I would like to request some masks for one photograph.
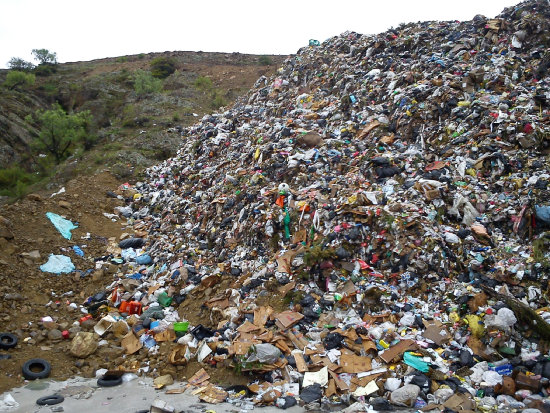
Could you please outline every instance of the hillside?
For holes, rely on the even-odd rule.
[[[436,21],[405,24],[374,36],[348,32],[303,48],[285,60],[276,74],[261,77],[235,103],[173,133],[182,141],[176,155],[146,169],[138,181],[119,185],[110,174],[72,180],[62,192],[33,194],[4,209],[0,283],[5,300],[0,302],[1,329],[15,333],[20,341],[4,362],[7,387],[21,382],[20,364],[32,355],[52,359],[53,377],[93,376],[98,369],[146,374],[163,382],[176,381],[176,391],[158,396],[167,400],[187,381],[201,400],[229,399],[234,403],[284,406],[298,402],[307,410],[341,410],[350,405],[350,412],[409,408],[442,411],[480,411],[534,408],[546,413],[550,380],[550,141],[549,2],[529,0],[507,9],[493,19],[477,15],[470,21]],[[71,258],[77,271],[55,275],[37,269],[52,253]],[[71,240],[63,239],[44,215],[51,210],[78,224]],[[85,355],[75,342],[89,340]],[[86,250],[83,258],[74,252],[74,245]],[[229,392],[232,384],[248,385]],[[138,313],[129,314],[130,300]]]
[[[228,105],[239,95],[247,91],[259,76],[272,74],[284,58],[279,56],[261,56],[238,54],[191,52],[166,52],[144,54],[55,65],[55,72],[45,76],[36,76],[35,85],[13,90],[4,87],[0,88],[0,169],[16,164],[25,164],[28,171],[37,170],[38,159],[29,147],[37,133],[36,126],[24,119],[38,110],[48,109],[57,101],[69,114],[90,110],[94,121],[90,133],[97,137],[96,147],[84,153],[77,152],[73,158],[56,170],[55,181],[62,182],[83,173],[89,174],[109,166],[117,176],[130,179],[136,170],[141,171],[147,166],[173,155],[181,140],[174,128],[190,125],[205,114],[222,105]],[[174,62],[176,71],[162,81],[162,90],[157,93],[137,94],[134,87],[134,77],[138,70],[151,71],[151,62],[158,58],[167,58]],[[4,81],[8,71],[3,69],[0,73],[0,84]]]

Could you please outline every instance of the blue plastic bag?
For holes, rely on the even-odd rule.
[[[537,205],[535,206],[536,218],[538,219],[546,223],[546,224],[550,224],[550,206]]]
[[[68,220],[63,218],[59,215],[51,212],[46,212],[46,216],[52,223],[61,234],[66,239],[70,240],[72,235],[71,230],[79,227],[73,224],[72,222]]]
[[[65,273],[69,273],[75,270],[75,267],[70,258],[66,256],[62,255],[58,255],[50,254],[48,261],[44,264],[40,266],[40,271],[58,274]]]
[[[137,256],[136,259],[136,263],[140,265],[147,265],[151,263],[152,261],[151,257],[147,254],[142,254],[144,255]]]
[[[73,251],[78,255],[82,257],[84,256],[84,253],[81,248],[77,246],[73,246]]]

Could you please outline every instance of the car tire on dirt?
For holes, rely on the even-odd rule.
[[[9,333],[0,333],[0,349],[8,349],[12,348],[16,346],[18,342],[18,338],[16,335]]]
[[[36,359],[31,359],[24,363],[22,367],[22,373],[26,380],[33,380],[48,377],[51,371],[51,367],[50,363],[43,359],[35,358]]]

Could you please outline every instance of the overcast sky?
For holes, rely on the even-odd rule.
[[[378,33],[402,23],[430,20],[469,20],[478,13],[493,18],[505,8],[517,4],[519,0],[465,0],[455,1],[433,0],[329,0],[280,0],[276,1],[260,0],[93,0],[0,0],[0,68],[4,68],[11,57],[19,57],[32,61],[31,49],[44,48],[56,52],[59,62],[67,62],[152,52],[175,51],[211,51],[268,54],[290,54],[307,44],[310,37],[321,41],[348,30],[364,33]]]

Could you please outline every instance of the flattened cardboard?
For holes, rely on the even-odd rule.
[[[292,239],[292,243],[295,244],[302,243],[300,242],[305,242],[307,238],[307,231],[304,229],[298,231],[293,235]]]
[[[303,354],[299,351],[293,351],[292,354],[294,357],[298,371],[301,373],[308,372],[309,370],[307,364],[303,358]]]
[[[249,342],[239,341],[235,341],[231,344],[230,348],[230,352],[233,354],[238,355],[246,355],[249,349],[252,345],[253,343]]]
[[[283,255],[276,259],[278,266],[278,267],[277,271],[286,273],[290,274],[291,272],[291,263],[295,256],[303,250],[304,248],[301,244],[300,247],[295,250],[290,250],[286,251]]]
[[[276,324],[279,329],[285,330],[291,327],[300,321],[304,316],[297,312],[290,311],[286,311],[281,313],[277,314],[276,319]]]
[[[287,344],[282,338],[280,338],[274,342],[274,345],[285,354],[289,354],[291,351],[290,347]]]
[[[379,355],[384,362],[389,363],[397,357],[402,357],[403,353],[409,350],[413,350],[417,348],[415,341],[408,339],[406,339],[401,341],[397,344],[389,348]]]
[[[254,310],[254,322],[253,324],[259,327],[264,327],[269,317],[273,312],[274,311],[272,307],[268,306],[266,307],[262,306]]]
[[[354,397],[366,396],[371,394],[379,390],[379,388],[375,382],[371,380],[366,386],[362,387],[358,387],[353,393]]]
[[[444,404],[443,402],[443,406],[453,410],[474,410],[474,405],[470,397],[465,394],[455,394],[448,399]]]
[[[278,291],[284,296],[286,296],[286,294],[295,288],[296,284],[294,281],[293,281],[278,288]]]
[[[306,341],[303,337],[299,337],[289,330],[285,335],[292,343],[297,349],[303,350],[308,344],[307,339]]]
[[[337,394],[336,384],[334,379],[330,378],[328,384],[327,388],[325,391],[325,396],[328,397],[332,396]]]
[[[227,398],[228,392],[220,388],[210,384],[204,388],[202,392],[198,395],[199,399],[204,401],[208,403],[216,404],[221,403]]]
[[[168,329],[154,335],[156,336],[154,336],[156,342],[167,342],[165,341],[171,342],[175,340],[176,339],[176,335],[173,329]]]
[[[259,330],[259,327],[256,325],[247,320],[247,321],[237,328],[237,331],[243,333],[248,333],[254,331]]]
[[[126,354],[133,354],[140,350],[143,346],[143,345],[139,340],[133,333],[134,332],[130,332],[126,335],[125,335],[121,342],[122,347],[126,350]]]
[[[433,341],[436,345],[440,346],[444,344],[449,341],[451,337],[444,325],[440,321],[436,320],[427,321],[423,319],[423,323],[426,328],[423,334],[424,337],[428,339]]]
[[[210,379],[210,377],[204,368],[202,368],[194,374],[189,380],[188,383],[197,386],[206,381]]]
[[[334,381],[336,385],[340,390],[340,391],[344,392],[350,389],[348,385],[344,380],[340,379],[338,374],[334,372],[329,369],[329,373]]]
[[[368,371],[372,369],[371,360],[369,357],[359,356],[351,354],[342,354],[340,358],[340,362],[339,364],[342,369],[342,372],[347,373],[358,373]]]

